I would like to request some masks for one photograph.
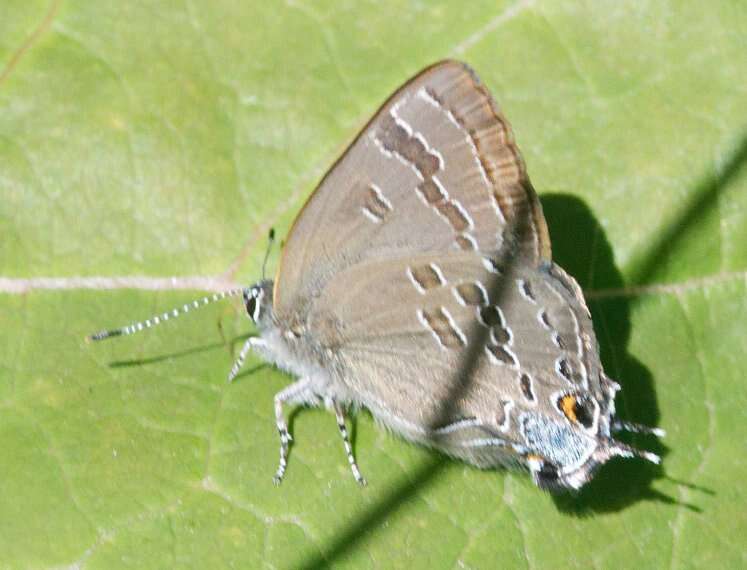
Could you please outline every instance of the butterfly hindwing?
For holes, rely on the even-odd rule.
[[[309,321],[323,350],[330,349],[335,353],[334,366],[341,380],[376,417],[413,439],[428,442],[427,427],[435,429],[469,418],[477,419],[473,429],[486,430],[514,445],[523,444],[517,420],[523,410],[536,410],[540,401],[546,402],[583,387],[599,368],[598,357],[582,345],[580,338],[587,336],[591,347],[596,348],[591,322],[583,308],[574,309],[569,300],[573,292],[565,288],[555,274],[553,265],[534,268],[508,264],[499,273],[485,256],[457,251],[441,255],[425,254],[405,258],[369,261],[350,267],[332,278],[310,311]],[[557,408],[555,412],[562,421],[563,409]],[[478,437],[468,430],[461,436]]]

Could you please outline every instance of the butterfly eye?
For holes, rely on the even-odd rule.
[[[257,301],[256,297],[252,296],[246,300],[246,309],[249,316],[254,320],[256,320],[255,314],[257,307]]]
[[[254,286],[244,290],[243,297],[247,314],[255,323],[258,322],[262,308],[262,304],[265,294],[265,292],[261,286]]]

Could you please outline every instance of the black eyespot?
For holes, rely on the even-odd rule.
[[[590,429],[593,425],[596,412],[596,403],[587,395],[581,395],[567,394],[558,399],[557,404],[559,410],[573,423],[579,423],[585,428]]]
[[[544,460],[540,469],[535,475],[535,479],[536,483],[540,489],[551,491],[561,490],[563,486],[560,479],[560,474],[557,466],[546,460]]]
[[[246,309],[249,316],[254,320],[256,320],[256,316],[255,313],[257,309],[257,298],[253,295],[246,298]]]
[[[499,325],[503,326],[503,321],[502,316],[498,309],[493,306],[487,306],[482,308],[481,308],[479,313],[481,322],[489,327]]]
[[[587,429],[592,427],[594,421],[595,409],[594,404],[590,398],[586,397],[577,400],[574,407],[574,412],[579,423]]]

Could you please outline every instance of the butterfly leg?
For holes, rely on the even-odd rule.
[[[274,478],[274,482],[277,486],[282,481],[287,465],[287,460],[289,444],[292,440],[283,413],[283,404],[309,400],[309,394],[308,390],[310,383],[310,378],[302,378],[275,395],[274,400],[276,423],[281,443],[279,464]]]
[[[233,365],[228,376],[228,381],[231,382],[239,372],[249,351],[253,349],[262,348],[266,346],[266,342],[262,339],[258,337],[249,337],[243,346],[237,359]]]
[[[349,464],[354,477],[357,483],[364,487],[367,483],[366,480],[362,476],[354,456],[345,422],[345,415],[343,410],[339,403],[333,400],[327,400],[327,405],[333,407],[336,417],[338,428],[342,437]]]

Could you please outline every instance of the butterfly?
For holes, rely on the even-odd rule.
[[[285,474],[291,438],[284,415],[285,405],[324,406],[334,412],[353,475],[359,483],[365,483],[352,451],[345,420],[348,410],[364,407],[391,432],[482,468],[513,467],[528,470],[539,488],[578,489],[612,456],[641,457],[658,464],[660,457],[615,440],[615,431],[664,432],[618,420],[614,400],[621,387],[604,373],[589,311],[578,283],[552,260],[550,239],[538,196],[532,188],[510,126],[475,73],[463,62],[443,61],[426,68],[398,89],[382,106],[325,176],[299,213],[286,239],[276,277],[196,301],[195,306],[232,295],[242,295],[246,311],[260,334],[248,338],[228,378],[235,378],[250,350],[297,378],[273,398],[281,456],[274,480],[279,483]],[[182,313],[185,308],[89,337],[94,340],[137,332]]]

